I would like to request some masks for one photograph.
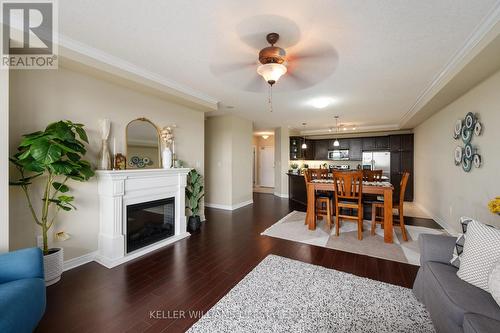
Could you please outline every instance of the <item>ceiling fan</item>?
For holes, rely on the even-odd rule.
[[[313,38],[302,39],[294,46],[287,50],[276,45],[280,40],[280,35],[274,31],[266,35],[265,40],[271,45],[255,51],[255,53],[235,54],[235,58],[240,59],[232,62],[219,62],[210,66],[213,74],[226,80],[228,76],[232,86],[240,87],[247,91],[260,92],[265,91],[266,83],[270,86],[275,85],[281,77],[285,75],[280,84],[280,91],[292,91],[306,89],[316,84],[332,74],[338,62],[338,56],[336,50],[330,45]],[[253,49],[258,44],[258,40],[264,40],[263,35],[252,35],[253,38],[258,38],[257,42],[252,39],[251,46],[248,42],[244,35],[241,40]],[[227,59],[227,53],[231,54],[233,47],[224,49],[225,57],[217,59]],[[237,72],[245,72],[245,75],[230,75]],[[242,80],[247,75],[251,81]]]

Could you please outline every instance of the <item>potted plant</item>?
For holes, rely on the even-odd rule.
[[[63,254],[63,248],[49,248],[48,241],[48,232],[53,225],[60,210],[69,211],[77,208],[73,205],[74,197],[69,194],[70,189],[67,184],[68,180],[86,181],[92,177],[94,173],[89,162],[81,158],[87,153],[83,142],[89,142],[82,124],[76,124],[69,121],[60,121],[48,125],[45,130],[24,135],[17,152],[9,159],[19,171],[20,176],[18,180],[10,182],[11,185],[19,186],[25,195],[29,209],[35,223],[40,227],[42,232],[45,276],[46,285],[50,285],[60,280],[62,272]],[[33,203],[33,197],[37,192],[32,190],[32,185],[35,179],[43,179],[42,208],[37,212],[36,207]]]
[[[297,174],[298,174],[298,170],[299,166],[297,163],[292,163],[290,166],[292,170],[292,173]]]
[[[201,222],[199,214],[200,208],[200,204],[201,200],[204,195],[203,178],[194,168],[187,174],[186,197],[186,207],[190,214],[187,227],[190,232],[193,232],[199,229],[201,225]]]

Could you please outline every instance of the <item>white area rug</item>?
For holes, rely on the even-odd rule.
[[[313,265],[277,256],[271,255],[266,258],[200,319],[188,332],[357,332],[406,332],[411,333],[434,332],[428,312],[415,298],[410,289],[392,285]]]
[[[364,225],[363,240],[357,240],[357,224],[349,222],[342,222],[339,237],[335,236],[335,227],[329,230],[324,220],[318,221],[316,230],[310,231],[304,223],[306,215],[305,212],[293,211],[260,234],[268,236],[329,248],[354,253],[375,257],[416,265],[419,265],[420,254],[417,240],[419,235],[423,233],[434,234],[444,234],[444,231],[430,228],[414,226],[406,226],[407,233],[409,238],[408,242],[403,241],[399,226],[394,226],[394,244],[388,244],[384,242],[384,230],[377,224],[376,235],[370,235],[371,225],[371,221],[364,221]]]

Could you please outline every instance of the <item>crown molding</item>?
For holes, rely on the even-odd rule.
[[[450,81],[465,65],[471,61],[473,57],[479,53],[481,46],[485,47],[484,43],[490,33],[500,21],[500,1],[497,1],[489,13],[476,28],[464,44],[451,58],[437,74],[426,88],[420,93],[415,102],[410,108],[402,117],[399,123],[399,127],[403,128],[410,120],[416,114],[444,87],[446,83]]]
[[[122,59],[85,44],[63,35],[59,33],[58,43],[59,49],[59,53],[62,59],[68,59],[75,62],[119,77],[150,88],[177,99],[183,100],[189,104],[195,104],[204,111],[210,111],[217,110],[218,106],[218,100],[201,92],[161,76]]]

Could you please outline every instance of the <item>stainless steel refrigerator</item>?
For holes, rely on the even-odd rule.
[[[376,170],[383,170],[383,176],[387,176],[390,182],[390,151],[380,151],[376,152],[362,152],[362,159],[363,169]]]

